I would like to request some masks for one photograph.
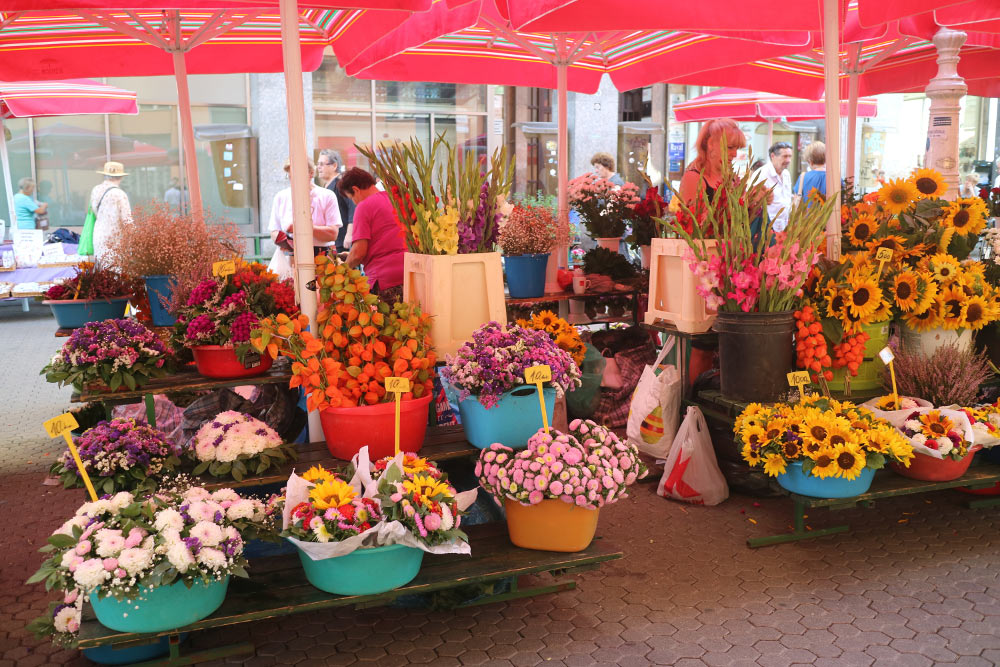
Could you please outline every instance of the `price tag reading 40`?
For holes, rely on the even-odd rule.
[[[236,270],[236,264],[234,260],[227,260],[213,263],[213,276],[222,277],[235,274]]]
[[[64,414],[46,421],[42,425],[51,438],[62,436],[65,440],[78,469],[81,473],[92,502],[98,500],[95,490],[71,436],[72,429],[77,428],[79,424],[72,413],[64,413]]]
[[[537,388],[544,430],[549,434],[549,427],[547,413],[543,391],[543,383],[551,381],[552,377],[551,367],[547,365],[537,365],[525,369],[525,379],[528,384],[535,384]]]
[[[786,375],[789,386],[794,386],[798,388],[800,398],[800,402],[804,401],[805,393],[804,386],[810,382],[810,377],[808,372],[804,371],[790,372]]]
[[[394,448],[395,455],[400,452],[400,412],[401,394],[411,391],[411,384],[409,378],[399,377],[386,377],[385,382],[386,392],[395,394]]]

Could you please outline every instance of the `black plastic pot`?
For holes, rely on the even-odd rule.
[[[793,345],[794,317],[791,311],[772,313],[745,313],[719,312],[712,328],[719,333],[719,345],[721,384],[721,393],[728,399],[745,402],[772,402],[788,391],[787,373],[794,370],[794,349]]]

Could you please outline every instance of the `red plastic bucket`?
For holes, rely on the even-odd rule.
[[[201,375],[212,378],[225,379],[251,377],[266,373],[270,368],[273,361],[269,354],[259,354],[252,350],[246,355],[247,365],[240,363],[232,346],[204,345],[191,348],[198,371]]]
[[[915,452],[908,468],[896,462],[890,463],[890,467],[897,473],[905,477],[925,481],[952,481],[964,475],[971,464],[974,453],[970,451],[966,456],[957,461],[947,456],[942,459],[937,459],[930,456]]]
[[[369,456],[372,461],[394,454],[394,432],[395,402],[369,406],[326,408],[319,413],[327,446],[331,454],[338,459],[349,460],[364,446],[369,447]],[[418,452],[423,445],[426,433],[431,394],[421,398],[402,402],[400,406],[400,450],[408,452]]]

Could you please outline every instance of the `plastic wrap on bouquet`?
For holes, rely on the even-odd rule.
[[[970,421],[966,413],[959,410],[944,408],[922,407],[908,411],[909,414],[918,413],[922,415],[937,409],[942,416],[953,420],[960,431],[963,439],[970,443],[970,454],[980,449],[974,442],[975,435]],[[944,456],[940,451],[930,448],[924,445],[915,443],[908,438],[912,447],[913,451],[942,461]],[[897,429],[901,430],[906,420],[906,414],[899,425],[893,424]]]
[[[878,398],[872,398],[861,405],[871,410],[875,417],[883,420],[889,423],[897,429],[901,429],[908,416],[919,408],[934,408],[933,404],[921,398],[905,397],[900,398],[909,398],[917,404],[917,408],[884,411],[877,408]]]

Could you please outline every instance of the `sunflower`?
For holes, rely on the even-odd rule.
[[[409,493],[413,494],[415,501],[420,502],[427,503],[432,499],[441,497],[448,498],[452,497],[451,489],[447,483],[426,475],[416,475],[411,479],[403,480],[403,488]]]
[[[877,227],[877,224],[873,216],[866,214],[862,214],[850,226],[848,232],[848,240],[850,245],[856,248],[863,248]]]
[[[557,326],[558,321],[560,318],[552,311],[545,310],[535,315],[532,319],[532,323],[533,327],[538,329],[547,330],[551,327]]]
[[[866,458],[864,453],[857,445],[850,444],[836,446],[831,448],[831,452],[837,477],[845,478],[851,480],[856,479],[866,465]]]
[[[939,307],[939,313],[942,320],[942,326],[947,329],[956,329],[961,327],[963,321],[962,312],[962,308],[968,297],[960,285],[952,285],[943,289],[937,300]]]
[[[796,438],[791,438],[780,443],[783,457],[787,460],[794,460],[800,457],[803,453],[801,442]]]
[[[814,465],[810,473],[819,478],[823,479],[835,476],[837,472],[832,450],[828,448],[822,448],[812,457],[814,461]]]
[[[987,210],[985,202],[981,198],[972,197],[970,198],[961,198],[949,204],[944,211],[942,226],[954,228],[958,234],[965,236],[976,235],[985,227]]]
[[[953,257],[946,253],[940,252],[928,258],[928,269],[934,273],[937,278],[943,281],[947,281],[952,280],[961,269],[959,262]]]
[[[899,432],[892,428],[893,434],[889,441],[889,456],[890,456],[904,465],[904,467],[909,467],[911,461],[914,457],[914,452],[911,445]]]
[[[917,306],[919,297],[918,282],[918,276],[913,270],[904,270],[893,277],[891,286],[889,290],[893,303],[901,312],[910,312]]]
[[[919,198],[919,192],[913,184],[903,179],[894,179],[882,186],[878,193],[878,200],[882,207],[892,215],[896,215],[908,209],[911,203],[915,200]]]
[[[878,425],[867,433],[864,445],[869,450],[883,454],[891,454],[893,441],[901,438],[898,431],[889,426],[883,425]]]
[[[316,508],[322,510],[340,507],[349,503],[356,495],[354,488],[348,483],[338,479],[329,479],[321,482],[312,487],[309,492],[310,499]]]
[[[872,260],[879,248],[887,248],[893,251],[893,261],[897,260],[902,254],[906,253],[906,240],[903,236],[897,235],[888,235],[881,238],[876,238],[870,239],[866,246]]]
[[[752,467],[758,466],[762,461],[762,459],[759,447],[754,447],[750,445],[745,445],[742,449],[742,455],[745,461]]]
[[[780,454],[768,454],[764,460],[764,472],[770,476],[776,476],[786,472],[786,461]]]
[[[815,444],[821,447],[826,447],[829,443],[830,432],[835,426],[833,419],[829,415],[819,414],[807,424],[803,436],[807,451],[811,449],[809,444]]]
[[[775,441],[781,437],[786,430],[786,421],[781,418],[769,420],[765,427],[765,438],[767,442]]]
[[[857,439],[852,430],[841,425],[838,425],[830,429],[829,442],[830,446],[836,447],[841,446],[856,444]]]
[[[936,249],[941,252],[946,252],[952,241],[957,230],[953,227],[943,227],[941,236]]]
[[[834,285],[825,290],[826,313],[827,317],[839,317],[847,302],[848,292]]]
[[[936,306],[933,305],[920,312],[915,311],[903,314],[903,320],[906,325],[912,329],[921,332],[940,327],[943,323]]]
[[[932,169],[923,168],[914,170],[909,180],[912,182],[918,193],[919,199],[935,198],[939,198],[944,195],[947,190],[947,185],[944,181],[942,174]]]
[[[961,309],[961,321],[960,328],[966,328],[976,330],[980,329],[990,322],[991,318],[990,316],[992,308],[985,298],[981,296],[975,295],[969,297]]]
[[[740,435],[745,444],[755,447],[760,447],[767,443],[767,439],[765,429],[759,426],[750,426]]]
[[[939,291],[939,285],[934,279],[933,275],[929,270],[916,270],[920,280],[918,285],[923,287],[923,291],[920,300],[912,312],[922,312],[931,307],[935,300]]]
[[[846,301],[846,307],[850,314],[857,318],[866,318],[876,311],[882,298],[882,292],[873,276],[869,275],[848,275],[848,295]]]
[[[314,465],[305,472],[302,476],[303,479],[309,482],[318,482],[327,481],[335,479],[335,475],[321,466]]]
[[[412,453],[404,453],[403,470],[405,473],[410,475],[426,471],[430,469],[430,465],[427,459],[418,456]]]

